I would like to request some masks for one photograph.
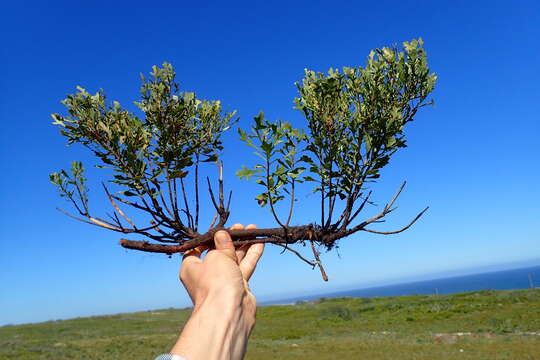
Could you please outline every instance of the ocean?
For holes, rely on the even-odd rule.
[[[302,296],[285,299],[278,301],[267,302],[266,304],[287,304],[321,298],[344,297],[373,297],[398,296],[428,294],[449,294],[485,290],[498,290],[525,289],[533,287],[540,287],[540,266],[530,267],[510,270],[500,271],[437,279],[397,284],[378,287],[363,288],[316,295]]]

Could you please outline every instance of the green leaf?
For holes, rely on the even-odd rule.
[[[265,152],[265,154],[269,157],[273,149],[273,145],[267,142],[263,142],[261,145],[261,149]]]
[[[266,193],[262,193],[264,194],[261,194],[254,198],[258,201],[259,206],[263,207],[267,204],[268,200],[268,195]]]
[[[210,155],[206,158],[200,161],[205,162],[215,162],[219,159],[218,158],[217,154],[212,154]]]
[[[176,170],[169,173],[169,177],[170,179],[179,178],[183,178],[187,176],[188,174],[188,172],[183,170]]]
[[[242,169],[237,171],[236,174],[240,179],[244,179],[248,180],[249,179],[254,175],[261,172],[263,170],[257,169],[250,169],[245,166],[242,166]]]

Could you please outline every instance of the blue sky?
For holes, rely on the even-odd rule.
[[[94,159],[79,147],[68,147],[51,122],[50,113],[64,111],[59,101],[80,85],[93,92],[102,87],[110,97],[131,108],[138,95],[140,71],[147,73],[153,65],[168,61],[175,66],[181,86],[205,98],[220,99],[228,109],[238,109],[243,129],[261,109],[272,119],[281,118],[302,127],[302,116],[291,107],[296,91],[293,83],[302,77],[304,67],[324,72],[330,67],[362,65],[370,49],[398,43],[422,36],[432,70],[439,74],[434,107],[426,108],[408,129],[409,147],[398,153],[382,174],[382,181],[375,186],[374,199],[380,204],[389,199],[404,179],[408,182],[396,212],[385,225],[390,228],[402,225],[428,204],[431,210],[410,231],[390,237],[358,234],[342,241],[340,251],[323,254],[330,281],[324,284],[318,273],[291,256],[269,246],[252,281],[252,289],[261,300],[311,293],[320,293],[467,269],[540,259],[539,202],[539,152],[540,9],[537,1],[461,1],[445,2],[423,1],[330,2],[305,1],[275,2],[124,2],[19,2],[1,5],[0,26],[3,35],[0,89],[1,149],[0,206],[0,324],[41,321],[61,318],[189,305],[189,300],[177,279],[179,258],[128,251],[117,245],[119,235],[67,219],[53,209],[67,206],[48,181],[49,173],[68,166],[71,160],[81,160],[90,168]],[[226,136],[225,174],[229,187],[235,190],[231,221],[273,227],[270,215],[253,201],[257,186],[235,179],[234,172],[242,165],[254,162],[250,150],[241,146],[234,131]],[[299,204],[296,222],[310,221],[315,216],[306,194]],[[96,185],[91,190],[91,201],[97,212],[107,210],[104,196]],[[88,170],[97,186],[100,172]],[[370,207],[365,217],[378,210]]]

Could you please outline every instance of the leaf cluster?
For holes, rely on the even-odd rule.
[[[80,143],[90,150],[102,162],[96,167],[112,169],[112,182],[124,189],[119,193],[128,197],[136,196],[140,198],[147,208],[153,207],[156,213],[160,213],[161,220],[170,215],[177,223],[181,222],[179,214],[184,213],[188,218],[189,228],[197,227],[185,210],[179,210],[177,205],[176,180],[184,178],[202,162],[216,162],[222,146],[221,136],[235,121],[235,111],[225,112],[219,100],[213,101],[200,99],[192,92],[180,91],[180,86],[175,80],[176,75],[171,64],[165,63],[160,67],[154,66],[148,78],[141,74],[141,100],[135,103],[145,116],[140,117],[124,108],[116,101],[108,102],[102,89],[93,95],[80,86],[77,92],[69,95],[62,101],[69,115],[53,114],[54,124],[61,128],[61,132],[68,140],[68,145]],[[79,194],[85,194],[81,163],[73,168],[71,176],[64,170],[50,175],[50,179],[65,197],[82,201]],[[170,203],[165,202],[166,189],[161,187],[165,183],[170,193]],[[88,211],[81,211],[81,215],[88,216]],[[164,208],[168,209],[169,215],[163,213]]]
[[[49,175],[49,180],[60,189],[60,196],[71,200],[76,209],[81,213],[88,214],[89,209],[88,204],[88,190],[86,186],[86,179],[84,176],[84,168],[82,162],[73,161],[71,164],[70,175],[64,170]],[[80,200],[79,203],[75,201],[76,198]]]
[[[300,153],[296,167],[307,171],[302,179],[315,183],[313,191],[321,193],[322,227],[329,227],[337,198],[345,201],[345,223],[353,210],[354,202],[360,198],[368,183],[379,178],[381,169],[388,164],[391,157],[398,149],[406,147],[404,129],[406,124],[412,121],[419,108],[431,104],[427,98],[434,88],[436,75],[430,72],[422,39],[403,43],[402,51],[396,46],[377,49],[370,53],[365,67],[344,67],[341,71],[331,68],[327,74],[306,69],[304,79],[296,84],[299,95],[295,100],[296,107],[306,119],[307,134],[297,129],[297,135],[293,134],[290,142],[295,144],[295,153]],[[265,138],[267,133],[277,146],[280,139],[273,134],[282,125],[257,119],[253,129],[254,135],[250,137],[241,132],[241,136],[250,146],[262,149],[264,157],[272,154],[273,142]],[[273,183],[269,186],[262,175],[255,181],[267,189],[257,198],[263,206],[266,198],[277,191]],[[253,169],[244,168],[238,175],[246,178],[265,169],[264,164],[259,164]],[[291,182],[296,173],[286,172],[279,180],[279,184],[286,184]],[[284,196],[274,196],[274,202],[281,200]],[[269,174],[278,177],[277,169]]]
[[[92,151],[104,163],[98,167],[111,167],[115,173],[113,182],[125,186],[136,192],[146,191],[143,182],[149,180],[164,181],[159,177],[164,174],[169,178],[186,177],[188,169],[198,158],[202,161],[216,161],[218,151],[222,149],[221,134],[231,126],[235,112],[223,113],[220,101],[199,100],[193,92],[179,92],[179,84],[174,81],[175,73],[171,65],[165,62],[162,68],[154,66],[148,80],[142,74],[141,101],[135,103],[145,116],[141,119],[123,108],[117,101],[107,104],[105,94],[101,90],[92,95],[79,86],[77,93],[68,95],[62,103],[66,106],[69,116],[53,114],[54,124],[62,127],[61,133],[68,138],[68,144],[81,143]],[[128,190],[127,195],[133,194]]]
[[[256,197],[256,199],[260,205],[273,204],[285,198],[284,194],[291,194],[293,183],[302,183],[304,179],[301,176],[305,169],[299,161],[300,144],[304,141],[306,136],[303,131],[292,127],[290,123],[282,121],[271,122],[264,117],[264,113],[260,112],[254,119],[250,134],[239,128],[240,139],[255,150],[254,154],[262,160],[251,169],[244,166],[236,173],[240,178],[247,179],[254,177],[256,183],[265,187],[266,191]]]

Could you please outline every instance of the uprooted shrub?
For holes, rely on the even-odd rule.
[[[260,160],[253,168],[243,167],[236,174],[241,178],[254,180],[262,190],[255,200],[261,206],[268,206],[276,224],[275,228],[228,230],[237,246],[259,242],[272,243],[292,252],[311,265],[320,267],[323,278],[327,278],[319,258],[319,248],[333,249],[337,241],[360,231],[381,234],[394,234],[408,229],[427,209],[422,211],[405,226],[395,231],[379,231],[371,227],[395,209],[394,204],[405,183],[379,213],[362,221],[359,217],[371,197],[370,184],[378,180],[381,170],[399,149],[406,147],[405,126],[413,120],[419,109],[433,102],[427,99],[434,87],[437,76],[429,71],[422,39],[403,43],[403,48],[387,47],[371,51],[364,67],[331,69],[326,73],[305,70],[305,77],[297,83],[298,97],[293,101],[305,120],[305,128],[295,128],[285,121],[269,121],[262,112],[256,115],[250,131],[238,130],[241,139],[254,150]],[[225,228],[230,212],[231,194],[225,191],[220,155],[223,149],[222,134],[237,122],[236,111],[226,112],[219,101],[200,100],[194,93],[181,91],[172,66],[166,62],[160,67],[154,66],[149,78],[142,76],[141,99],[135,104],[145,116],[140,117],[122,107],[117,101],[108,102],[103,91],[91,94],[81,87],[63,101],[69,115],[53,114],[54,124],[60,127],[69,144],[81,144],[93,153],[98,161],[97,167],[109,169],[104,174],[109,177],[103,184],[104,192],[114,211],[108,218],[96,216],[90,210],[83,164],[74,161],[69,172],[64,170],[50,175],[50,180],[60,189],[60,195],[70,201],[77,214],[61,211],[81,221],[127,235],[136,234],[144,236],[144,240],[121,239],[120,244],[126,248],[168,254],[181,253],[200,246],[211,246],[214,232]],[[319,196],[320,216],[309,224],[291,225],[299,187],[309,187]],[[208,231],[200,231],[201,167],[218,164],[217,187],[207,177],[205,185],[216,213]],[[314,260],[310,260],[289,245],[296,242],[311,246]],[[128,209],[146,214],[148,222],[136,224]],[[276,211],[276,204],[282,201],[289,205],[285,215]]]

